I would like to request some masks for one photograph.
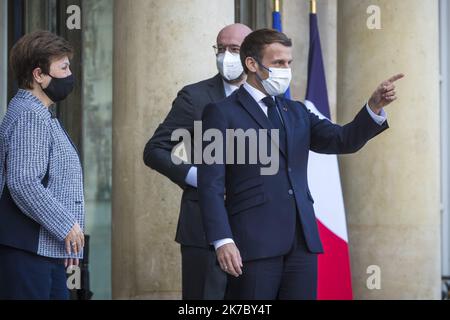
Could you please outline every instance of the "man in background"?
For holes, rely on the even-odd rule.
[[[182,295],[184,300],[199,299],[224,299],[227,277],[225,272],[221,270],[217,262],[214,247],[207,243],[198,201],[197,184],[197,169],[194,165],[184,163],[178,166],[172,162],[171,155],[172,149],[179,143],[171,140],[172,132],[177,129],[187,129],[193,137],[194,127],[194,121],[201,121],[203,109],[207,104],[221,100],[230,95],[247,79],[240,60],[240,47],[245,37],[252,32],[250,28],[242,24],[232,24],[222,29],[217,36],[217,42],[214,46],[219,73],[212,78],[184,87],[178,94],[169,113],[163,123],[159,125],[154,134],[145,147],[144,156],[144,161],[146,165],[167,177],[183,189],[180,212],[176,235],[176,241],[181,245],[182,263]]]

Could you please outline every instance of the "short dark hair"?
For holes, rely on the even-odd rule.
[[[50,67],[52,60],[68,56],[70,60],[73,56],[73,48],[67,40],[48,31],[36,31],[22,37],[13,47],[10,53],[10,62],[11,68],[20,88],[25,89],[33,89],[33,77],[32,73],[35,68],[41,68],[43,73],[48,74],[50,71]]]
[[[290,47],[292,46],[292,41],[285,34],[272,29],[259,29],[249,34],[244,40],[240,48],[240,54],[241,62],[246,74],[249,71],[245,64],[246,57],[252,57],[260,61],[261,61],[263,56],[263,52],[266,46],[275,43],[279,43],[285,46]]]

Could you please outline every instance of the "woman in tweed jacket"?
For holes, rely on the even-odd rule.
[[[56,117],[52,116],[51,105],[64,99],[72,91],[74,82],[69,63],[73,50],[67,41],[49,32],[39,31],[22,37],[11,51],[10,63],[20,88],[9,104],[7,112],[0,127],[0,299],[68,299],[68,289],[66,285],[66,266],[77,263],[82,257],[82,249],[84,245],[84,202],[82,172],[79,156],[73,144]]]

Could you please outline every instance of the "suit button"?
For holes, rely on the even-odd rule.
[[[288,191],[289,195],[293,195],[294,193],[292,189],[289,189]]]
[[[288,168],[288,172],[292,172],[292,169],[290,168]]]

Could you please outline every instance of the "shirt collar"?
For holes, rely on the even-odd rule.
[[[263,99],[268,96],[262,92],[251,85],[247,82],[245,82],[243,86],[252,97],[257,103],[260,103],[262,99]]]
[[[224,80],[222,80],[223,82],[225,94],[226,97],[230,96],[235,90],[239,89],[239,87],[235,85],[229,83]]]

